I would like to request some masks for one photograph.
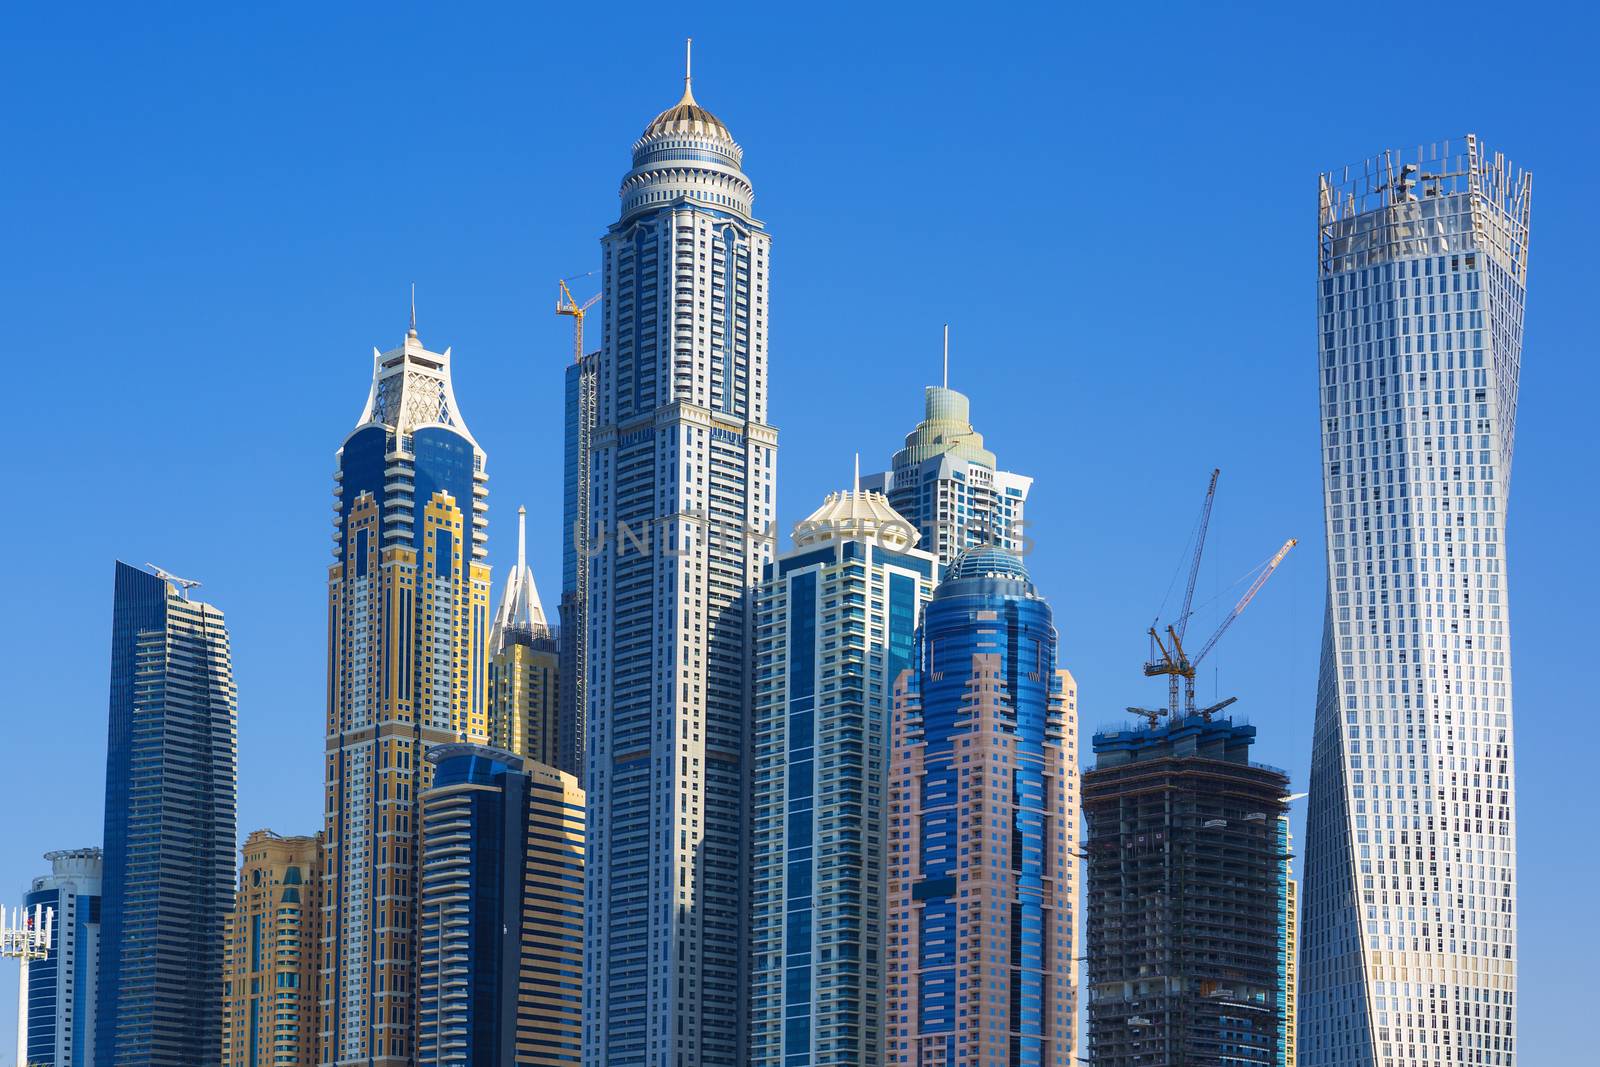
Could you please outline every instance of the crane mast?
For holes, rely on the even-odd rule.
[[[587,616],[589,541],[591,529],[591,439],[596,416],[597,388],[595,367],[584,365],[584,323],[587,312],[602,296],[598,293],[580,304],[573,295],[565,279],[559,279],[556,313],[573,318],[574,364],[577,368],[576,456],[573,545],[576,554],[573,591],[577,632],[562,641],[571,640],[573,678],[563,680],[563,684],[571,686],[576,714],[575,723],[582,723],[586,701],[587,655],[586,620]],[[581,755],[582,727],[578,726],[577,744]]]
[[[1184,646],[1185,637],[1220,470],[1213,469],[1197,529],[1196,544],[1182,604],[1175,621],[1165,626],[1165,641],[1157,623],[1150,626],[1151,656],[1142,669],[1147,677],[1166,676],[1168,680],[1168,701],[1165,710],[1131,708],[1127,710],[1146,717],[1154,725],[1163,713],[1170,719],[1197,714],[1208,719],[1211,714],[1233,702],[1233,698],[1203,709],[1196,709],[1195,682],[1198,665],[1214,648],[1220,639],[1254,598],[1296,544],[1298,539],[1291,538],[1266,562],[1244,594],[1195,656],[1190,657]],[[1183,697],[1180,711],[1180,678],[1183,684]]]

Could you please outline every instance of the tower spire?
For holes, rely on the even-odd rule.
[[[945,323],[943,329],[943,387],[948,390],[949,366],[949,324]]]
[[[408,337],[414,339],[418,337],[416,322],[415,283],[411,283],[411,295],[410,318],[408,333]]]
[[[684,92],[679,104],[696,104],[692,91],[692,37],[687,37],[685,48],[685,63]]]
[[[856,451],[854,459],[854,467],[853,492],[858,496],[860,492],[860,466],[859,451]]]
[[[518,506],[518,558],[517,565],[519,569],[526,569],[526,511],[525,506]]]

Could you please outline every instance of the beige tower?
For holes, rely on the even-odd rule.
[[[322,835],[283,837],[268,829],[251,832],[243,847],[235,909],[227,921],[224,948],[222,1066],[271,1065],[278,1067],[308,1067],[316,1062],[316,933],[320,918]]]
[[[526,510],[519,506],[518,559],[507,580],[490,638],[489,744],[547,766],[558,766],[564,747],[559,732],[560,686],[559,644],[546,619],[534,580],[526,561]]]

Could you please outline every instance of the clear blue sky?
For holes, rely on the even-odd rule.
[[[761,5],[634,10],[615,4],[446,13],[408,5],[275,5],[179,12],[161,4],[13,8],[0,38],[0,320],[8,353],[2,556],[13,564],[0,617],[0,686],[11,755],[0,781],[0,897],[14,902],[46,851],[100,840],[112,560],[152,561],[201,580],[232,626],[240,704],[240,828],[309,832],[320,824],[326,580],[334,451],[362,409],[374,347],[399,343],[414,280],[423,340],[454,349],[457,397],[489,460],[495,578],[513,558],[515,505],[530,507],[530,554],[548,606],[559,596],[560,391],[570,325],[552,314],[555,277],[594,268],[634,137],[680,91],[682,36],[696,36],[696,94],[739,138],[774,245],[771,416],[780,429],[780,511],[791,523],[849,480],[852,452],[879,468],[919,416],[921,389],[938,375],[940,323],[953,324],[952,378],[1004,466],[1033,475],[1034,577],[1055,605],[1065,661],[1078,675],[1086,731],[1160,695],[1139,673],[1147,627],[1169,585],[1211,465],[1224,469],[1202,592],[1214,621],[1234,579],[1292,534],[1303,543],[1222,645],[1201,691],[1234,695],[1261,731],[1260,756],[1305,780],[1324,592],[1313,334],[1315,173],[1387,147],[1477,133],[1536,172],[1527,332],[1509,537],[1519,785],[1522,1063],[1586,1060],[1596,938],[1594,780],[1595,447],[1593,377],[1597,234],[1595,16],[1529,4],[1271,7],[1172,14],[1144,5],[1096,5],[1093,14],[807,6],[779,19]],[[10,1062],[16,971],[0,967],[0,1066]]]

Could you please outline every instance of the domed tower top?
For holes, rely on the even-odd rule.
[[[633,146],[631,171],[624,177],[620,191],[623,221],[641,210],[655,209],[677,199],[694,199],[720,210],[728,210],[750,218],[754,190],[742,169],[742,150],[724,123],[697,102],[692,91],[691,38],[686,43],[686,59],[683,94],[678,103],[656,115]]]

